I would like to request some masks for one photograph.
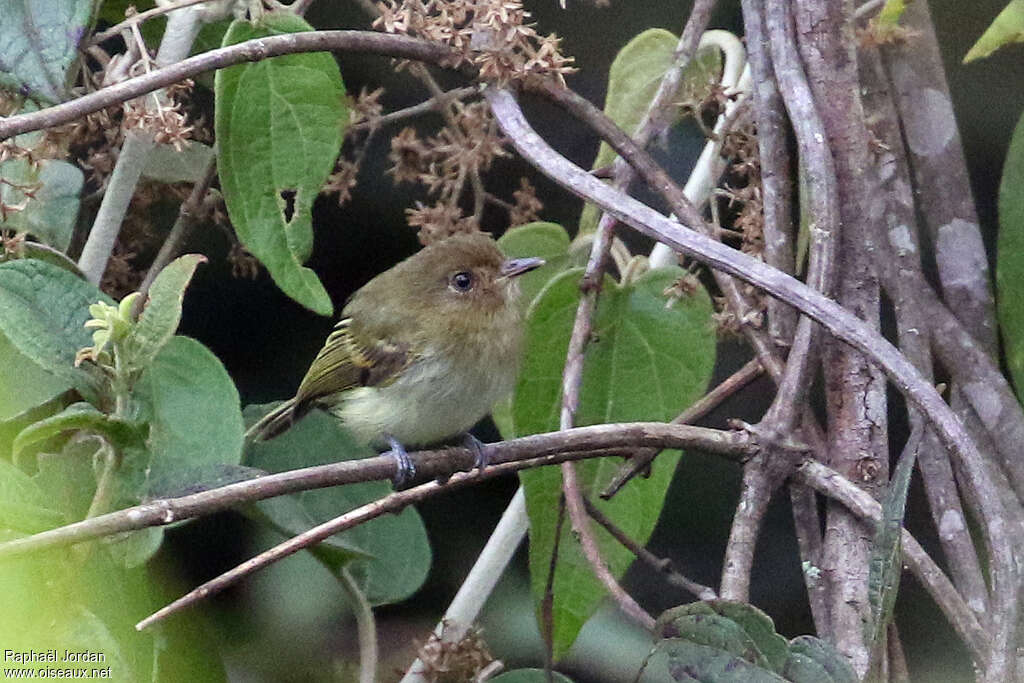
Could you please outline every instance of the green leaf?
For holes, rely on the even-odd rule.
[[[0,332],[0,420],[5,420],[58,395],[69,387],[68,383],[45,371],[16,349],[2,332]]]
[[[202,344],[188,337],[174,336],[161,350],[138,381],[137,394],[149,409],[151,417],[147,447],[151,460],[146,468],[144,481],[134,480],[129,487],[144,495],[158,495],[167,490],[179,490],[193,482],[196,473],[219,464],[238,465],[241,455],[243,426],[237,390],[220,361]]]
[[[645,664],[637,683],[664,683],[668,681],[699,681],[703,683],[780,683],[786,679],[719,648],[698,644],[679,638],[670,638],[659,642]]]
[[[320,545],[329,560],[348,565],[371,604],[382,604],[400,601],[415,592],[423,584],[431,563],[431,551],[424,526],[417,512],[411,506],[399,514],[380,517],[332,537]],[[314,410],[286,432],[270,441],[253,444],[246,464],[273,472],[365,457],[373,454],[372,450],[358,444],[336,419],[321,411]],[[270,505],[258,504],[262,512],[271,518],[275,524],[293,533],[297,533],[387,495],[390,491],[390,483],[377,481],[304,492],[285,497],[298,502],[298,506],[279,503]],[[246,413],[255,412],[256,407],[248,407]]]
[[[818,638],[810,636],[799,636],[789,642],[790,653],[783,670],[786,679],[795,683],[856,683],[860,680],[845,658],[830,644]]]
[[[634,134],[657,90],[663,76],[673,64],[673,56],[678,40],[677,36],[663,29],[648,29],[635,37],[618,52],[609,71],[608,87],[604,112],[630,136]],[[717,47],[699,51],[684,70],[679,93],[675,100],[702,98],[709,89],[709,84],[719,80],[721,72],[721,56]],[[580,219],[579,234],[593,232],[597,226],[599,212],[595,206],[586,204]],[[607,143],[602,142],[592,168],[600,168],[612,163],[617,155]]]
[[[89,403],[80,402],[72,404],[56,415],[39,421],[26,428],[14,439],[13,454],[16,462],[23,451],[30,446],[67,431],[83,431],[102,435],[114,446],[120,448],[141,444],[145,432],[138,426],[102,413]]]
[[[988,56],[997,50],[1009,44],[1024,42],[1024,0],[1011,0],[966,54],[963,60],[965,64]]]
[[[528,310],[546,284],[557,275],[570,266],[570,239],[567,232],[561,225],[548,222],[534,222],[510,229],[497,240],[498,246],[507,257],[512,258],[539,257],[545,259],[545,265],[518,278],[521,294],[520,300],[524,311]]]
[[[897,26],[906,9],[906,0],[887,0],[877,15],[877,22],[879,26],[886,26],[890,27]]]
[[[64,252],[68,247],[79,211],[79,200],[84,181],[83,173],[79,168],[65,161],[49,159],[40,160],[34,165],[23,159],[10,159],[0,164],[0,197],[0,201],[9,206],[24,206],[23,210],[10,213],[4,220],[0,220],[0,228],[18,232],[27,232],[46,244]]]
[[[886,636],[888,625],[892,618],[903,566],[901,548],[901,534],[912,472],[922,437],[922,427],[919,423],[912,432],[890,482],[882,503],[882,519],[875,532],[869,565],[868,594],[871,607],[871,622],[866,634],[871,652],[879,652]]]
[[[532,669],[519,669],[506,672],[492,679],[488,679],[493,683],[573,683],[571,679],[557,672],[551,672],[551,677],[542,669],[530,668]]]
[[[324,316],[333,312],[331,300],[314,272],[302,265],[308,260],[314,243],[310,208],[335,163],[347,119],[344,90],[337,64],[329,53],[308,53],[283,56],[217,71],[215,91],[216,103],[215,126],[218,143],[218,169],[228,211],[241,243],[265,265],[279,287],[294,300]],[[234,22],[223,40],[225,45],[274,34],[312,30],[308,24],[290,12],[266,14],[260,27],[241,21]]]
[[[112,300],[94,286],[62,268],[36,259],[20,259],[0,264],[0,329],[17,350],[60,380],[75,387],[87,397],[95,395],[97,388],[96,380],[83,369],[74,367],[76,350],[92,344],[91,334],[82,326],[90,317],[88,307],[99,300],[111,304]]]
[[[215,154],[210,146],[189,140],[179,151],[170,145],[157,145],[150,153],[147,158],[145,167],[142,172],[144,176],[152,180],[165,183],[177,183],[181,182],[196,183],[204,176],[209,163]]]
[[[162,543],[165,531],[165,527],[149,527],[127,532],[107,540],[106,549],[119,564],[127,569],[131,569],[143,566],[159,549]]]
[[[801,636],[788,642],[776,632],[773,622],[765,613],[746,603],[723,600],[711,600],[692,603],[666,610],[658,620],[657,632],[661,637],[644,667],[640,681],[651,683],[668,680],[722,682],[739,681],[791,681],[795,683],[855,683],[858,679],[843,657],[828,644],[812,636]]]
[[[166,266],[157,276],[150,287],[148,301],[130,337],[131,343],[128,360],[133,367],[144,368],[148,366],[164,346],[174,335],[180,321],[183,301],[185,291],[198,265],[207,261],[206,257],[200,254],[189,254],[178,258]]]
[[[710,600],[691,603],[667,610],[658,618],[659,632],[663,637],[680,637],[696,643],[724,650],[769,670],[780,672],[789,654],[786,640],[776,633],[773,621],[768,615],[750,604],[725,600]]]
[[[996,274],[997,306],[1005,347],[1007,361],[1019,398],[1024,400],[1024,114],[1016,126],[1006,157],[999,193],[999,227]]]
[[[51,508],[51,502],[33,479],[16,467],[0,457],[0,529],[12,530],[21,534],[31,534],[56,527],[65,523],[66,519],[62,513]]]
[[[4,0],[1,7],[3,19],[0,23],[0,85],[20,94],[52,104],[67,98],[68,69],[76,57],[78,45],[89,23],[93,0]]]
[[[712,311],[709,297],[702,289],[668,307],[663,291],[684,274],[680,268],[651,270],[624,288],[607,278],[594,319],[594,337],[588,349],[577,421],[578,425],[635,420],[669,420],[701,395],[709,381],[715,357],[715,338],[710,321]],[[526,353],[513,404],[514,425],[519,435],[558,429],[562,371],[579,297],[580,269],[565,271],[549,283],[533,307],[526,325]],[[634,481],[610,501],[599,501],[598,494],[620,463],[596,458],[576,465],[583,491],[624,533],[643,545],[653,530],[680,453],[671,450],[658,457],[649,478]],[[604,594],[566,524],[559,542],[559,559],[554,581],[554,651],[557,658],[566,651]],[[556,466],[521,472],[530,520],[530,565],[533,594],[538,606],[543,596],[553,547],[562,478]],[[594,526],[603,558],[614,575],[621,576],[634,558],[607,533]]]

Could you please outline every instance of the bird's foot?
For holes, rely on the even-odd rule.
[[[463,446],[473,452],[475,456],[474,463],[475,468],[482,470],[489,464],[491,456],[491,449],[489,445],[484,443],[470,433],[466,433],[463,438]]]
[[[415,477],[416,469],[405,448],[399,441],[388,434],[387,439],[391,449],[387,452],[396,460],[396,472],[392,481],[395,490],[401,490],[407,487]]]

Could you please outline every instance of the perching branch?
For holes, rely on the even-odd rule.
[[[30,552],[82,542],[109,535],[196,518],[242,504],[301,491],[374,480],[391,480],[396,473],[394,458],[381,456],[345,461],[268,475],[181,497],[157,500],[16,540],[0,543],[0,559],[18,556]],[[693,448],[721,454],[734,459],[748,458],[754,445],[747,434],[680,425],[642,422],[588,426],[565,431],[533,435],[488,445],[495,474],[574,459],[622,454],[623,449],[639,446],[670,448]],[[425,477],[442,477],[473,467],[477,455],[465,447],[421,451],[410,454],[418,475]]]

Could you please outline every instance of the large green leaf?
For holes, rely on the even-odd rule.
[[[636,420],[669,420],[704,392],[715,360],[715,336],[711,326],[711,300],[701,288],[688,298],[670,304],[662,292],[684,274],[679,268],[653,270],[623,288],[608,278],[594,318],[593,337],[587,353],[577,425]],[[562,371],[578,301],[580,269],[565,272],[550,282],[531,310],[526,331],[526,354],[513,405],[513,417],[517,435],[558,429]],[[664,452],[653,465],[651,477],[634,481],[610,501],[598,501],[598,494],[618,468],[619,462],[595,459],[576,465],[583,491],[625,534],[642,544],[646,542],[654,528],[680,452]],[[559,558],[554,580],[554,650],[557,657],[564,653],[603,597],[603,589],[579,549],[579,544],[565,523],[559,545]],[[538,605],[543,596],[554,543],[562,478],[556,466],[522,472],[530,521],[530,563],[533,594]],[[615,576],[622,576],[634,557],[601,529],[594,528],[604,560]]]
[[[31,98],[53,103],[63,100],[67,95],[67,72],[76,56],[78,45],[88,26],[93,0],[1,0],[0,10],[0,85]]]
[[[331,301],[315,273],[302,265],[309,259],[313,244],[311,209],[318,192],[332,170],[339,150],[347,117],[344,101],[344,88],[337,65],[330,53],[310,53],[282,56],[217,71],[215,90],[216,104],[215,125],[218,144],[218,169],[228,211],[238,236],[247,249],[261,261],[284,292],[303,305],[324,316],[333,313]],[[226,45],[275,34],[313,30],[308,24],[290,12],[267,13],[258,27],[240,20],[233,23],[223,40]]]
[[[503,253],[510,258],[539,257],[545,259],[545,265],[518,278],[521,294],[520,302],[524,311],[528,310],[546,284],[553,278],[570,266],[570,239],[565,229],[560,225],[548,222],[535,222],[512,228],[501,236],[497,242]]]
[[[0,529],[10,530],[22,534],[30,534],[59,526],[67,521],[62,513],[51,508],[51,502],[33,479],[5,460],[0,457]]]
[[[963,62],[967,63],[990,55],[997,50],[1009,44],[1024,42],[1024,0],[1011,0],[1000,13],[963,58]]]
[[[399,514],[380,517],[334,536],[321,544],[319,557],[331,563],[347,563],[370,602],[374,604],[397,602],[409,596],[421,586],[430,568],[431,550],[422,521],[415,509],[408,508]],[[316,409],[282,435],[270,441],[253,444],[247,458],[247,464],[273,472],[359,458],[373,455],[373,451],[356,443],[351,435],[341,427],[339,421]],[[286,497],[289,501],[266,501],[259,504],[260,510],[278,526],[291,533],[297,533],[387,495],[392,490],[388,482],[367,482],[314,491],[308,491]],[[247,415],[257,412],[255,406],[246,409]]]
[[[96,384],[92,377],[82,369],[75,367],[75,357],[77,350],[92,344],[91,334],[82,326],[90,317],[88,306],[98,300],[113,304],[112,300],[94,286],[62,268],[36,259],[20,259],[0,264],[0,329],[17,350],[48,372],[87,395],[95,394]]]
[[[996,278],[998,310],[1006,352],[1007,362],[1016,387],[1019,398],[1024,398],[1024,114],[1017,125],[1008,150],[999,192],[999,232],[997,248],[997,269]]]
[[[678,37],[663,29],[648,29],[635,37],[620,50],[610,68],[604,112],[627,133],[633,136],[656,93],[662,78],[672,65]],[[684,98],[683,92],[688,91],[686,97],[699,98],[709,91],[710,84],[719,80],[721,72],[721,56],[717,48],[700,50],[684,70],[678,101]],[[586,204],[580,219],[579,234],[585,234],[596,229],[599,213],[595,206]],[[610,146],[602,142],[592,168],[601,168],[613,162],[617,155]]]
[[[27,409],[37,405],[57,395],[69,387],[68,383],[45,371],[16,349],[1,331],[0,334],[0,420],[5,420]]]
[[[190,484],[199,472],[206,472],[211,465],[238,465],[241,457],[243,427],[238,392],[220,361],[202,344],[188,337],[176,336],[168,341],[139,380],[138,392],[151,414],[147,445],[151,460],[146,472],[147,482],[142,495],[178,490]]]
[[[0,219],[0,228],[18,232],[27,232],[46,244],[62,252],[68,248],[79,210],[79,200],[84,181],[83,173],[79,168],[67,162],[53,159],[43,159],[33,165],[24,159],[10,159],[0,164],[0,201],[9,206],[23,206],[22,210],[9,213],[5,219]]]

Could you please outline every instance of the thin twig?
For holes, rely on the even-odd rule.
[[[682,589],[702,600],[716,599],[717,595],[713,589],[698,583],[686,577],[675,568],[670,558],[660,558],[631,538],[624,532],[585,496],[584,501],[587,513],[591,517],[620,543],[640,560],[654,569],[665,578],[669,584]]]
[[[585,350],[592,333],[593,320],[616,221],[609,213],[600,218],[581,284],[581,294],[569,342],[563,371],[560,420],[560,429],[568,429],[574,425],[581,390]],[[673,98],[681,82],[683,70],[694,54],[701,34],[709,19],[715,0],[697,0],[675,52],[673,65],[664,76],[634,135],[636,145],[642,149],[655,133],[665,129],[671,120],[667,113],[673,106]],[[622,588],[604,563],[587,517],[577,474],[571,462],[561,466],[564,500],[573,531],[577,536],[583,553],[597,577],[624,611],[646,627],[653,628],[654,621]],[[618,189],[627,187],[635,173],[625,160],[618,158],[612,166],[613,186]]]
[[[87,48],[98,45],[108,39],[119,35],[122,31],[157,17],[179,9],[207,2],[212,2],[212,0],[179,0],[167,4],[158,6],[131,16],[109,28],[94,35],[85,46]]]
[[[562,454],[513,462],[489,465],[486,469],[469,472],[456,472],[443,484],[435,480],[409,489],[392,493],[382,498],[357,508],[299,534],[201,585],[138,623],[135,628],[141,630],[218,592],[247,576],[283,558],[316,544],[333,535],[387,513],[395,513],[414,503],[443,492],[460,489],[466,486],[525,468],[528,464],[536,466],[546,466],[562,461],[564,456],[571,457],[583,455],[582,451],[571,454]],[[467,455],[473,455],[469,449],[460,449]],[[648,617],[651,627],[654,621]]]
[[[0,543],[0,558],[8,558],[44,549],[82,542],[103,536],[154,526],[164,525],[209,514],[241,504],[301,491],[366,481],[392,479],[396,471],[395,460],[389,456],[383,455],[268,475],[181,497],[157,500],[23,538]],[[536,458],[550,458],[549,464],[572,458],[621,455],[623,449],[639,445],[679,448],[692,448],[721,453],[737,460],[748,456],[752,443],[747,434],[660,423],[624,423],[615,425],[597,425],[523,437],[488,445],[492,463],[505,465],[520,462],[537,463]],[[410,455],[418,474],[424,477],[441,477],[473,467],[477,455],[464,447],[415,452]],[[507,467],[494,472],[515,471],[522,468]]]
[[[142,295],[137,299],[136,308],[133,314],[137,316],[145,302],[146,297],[153,282],[166,265],[177,256],[195,223],[206,196],[216,176],[216,154],[212,154],[200,179],[194,184],[190,194],[180,206],[176,220],[147,272],[139,288]]]
[[[88,114],[126,101],[206,72],[242,63],[259,61],[271,57],[302,52],[333,51],[368,53],[383,56],[437,63],[456,58],[451,48],[431,41],[370,31],[347,31],[334,30],[291,33],[254,39],[184,59],[139,76],[107,86],[92,93],[41,110],[0,119],[0,141],[22,133],[48,128],[72,121]]]

